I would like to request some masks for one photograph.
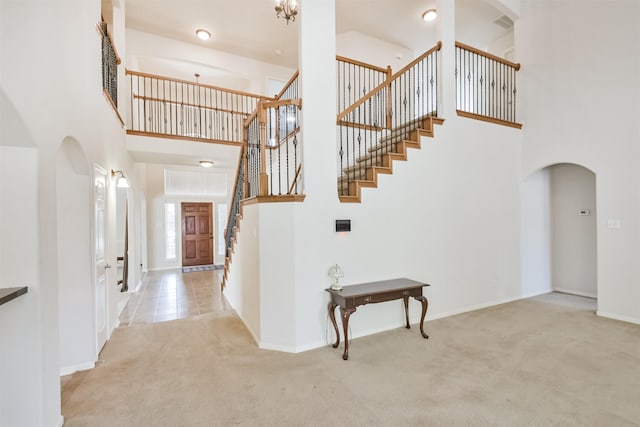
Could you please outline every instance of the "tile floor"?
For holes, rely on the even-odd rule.
[[[120,327],[130,326],[134,324],[160,322],[178,319],[206,313],[232,311],[231,307],[220,290],[222,270],[204,271],[184,273],[180,270],[169,270],[165,271],[156,271],[145,274],[140,291],[132,294],[126,306],[120,316]]]

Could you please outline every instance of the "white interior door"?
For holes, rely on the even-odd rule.
[[[107,340],[107,323],[106,319],[107,311],[107,294],[106,292],[107,274],[106,270],[111,267],[106,261],[106,198],[107,194],[106,189],[107,177],[106,170],[95,164],[94,173],[94,219],[95,223],[94,238],[95,285],[96,323],[96,355],[98,355]]]

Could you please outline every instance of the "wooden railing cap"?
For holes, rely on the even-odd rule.
[[[466,50],[495,61],[511,67],[518,71],[522,65],[519,63],[515,63],[508,60],[500,57],[465,44],[460,42],[456,41],[455,46],[464,50]]]

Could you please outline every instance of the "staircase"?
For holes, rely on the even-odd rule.
[[[223,273],[223,276],[221,284],[221,289],[224,290],[226,286],[226,284],[228,273],[234,252],[235,248],[236,241],[236,237],[239,230],[239,225],[243,214],[239,213],[235,215],[235,225],[232,229],[232,234],[226,249],[226,254]],[[240,213],[242,210],[240,208]]]
[[[361,188],[377,188],[378,174],[393,174],[393,161],[406,161],[409,148],[419,149],[421,146],[420,137],[433,137],[434,133],[433,128],[435,124],[441,125],[445,119],[428,116],[411,121],[386,132],[386,135],[382,135],[385,131],[379,131],[381,135],[378,143],[366,149],[366,153],[357,157],[355,164],[343,168],[337,182],[340,201],[346,203],[361,203]]]
[[[337,188],[340,201],[346,203],[361,203],[361,188],[377,188],[378,174],[392,174],[394,161],[406,161],[408,148],[420,148],[422,137],[433,137],[434,124],[441,124],[445,121],[437,117],[437,91],[438,71],[437,60],[441,42],[418,57],[395,74],[387,73],[387,78],[337,115],[338,137],[338,161],[340,174],[337,178]],[[371,78],[361,78],[362,72],[347,72],[338,75],[347,78],[344,82],[338,81],[338,92],[340,97],[342,87],[343,95],[350,96],[351,88],[367,84]],[[358,67],[369,67],[373,72],[380,74],[381,70],[358,61]]]

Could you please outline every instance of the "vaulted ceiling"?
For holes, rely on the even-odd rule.
[[[297,67],[298,22],[286,24],[284,20],[275,17],[273,0],[126,0],[126,27],[170,38],[293,68]],[[338,34],[349,31],[355,31],[415,51],[425,45],[424,40],[436,41],[435,24],[422,21],[421,16],[424,11],[435,6],[435,0],[336,0],[336,27]],[[481,0],[456,0],[456,36],[463,41],[473,34],[475,43],[485,40],[485,44],[504,33],[505,29],[492,22],[502,14],[498,10]],[[195,31],[198,27],[212,31],[213,37],[208,41],[202,41],[196,38]]]

